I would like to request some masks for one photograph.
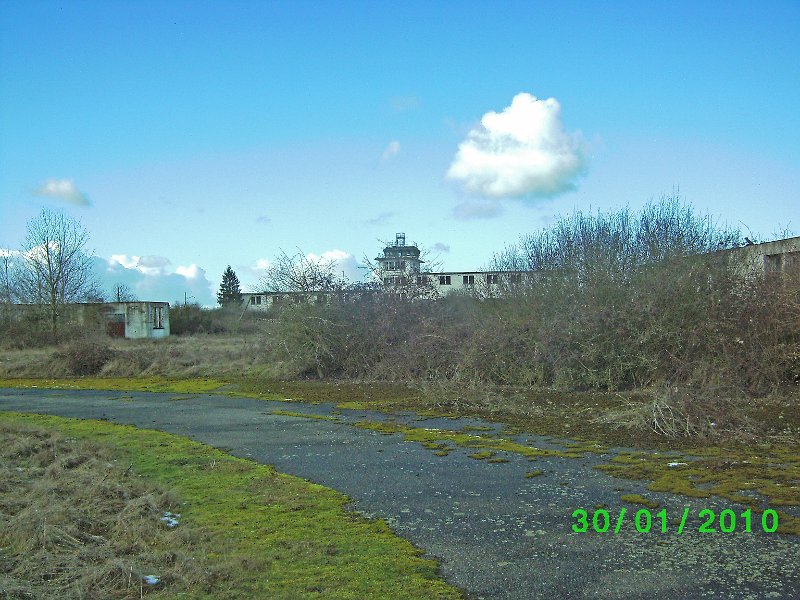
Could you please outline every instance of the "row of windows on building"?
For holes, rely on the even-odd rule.
[[[407,285],[411,281],[406,277],[385,277],[383,281],[385,285]],[[500,284],[500,274],[484,274],[486,284]],[[452,275],[438,275],[438,284],[441,286],[447,286],[452,285]],[[474,285],[476,280],[474,274],[461,275],[463,285]],[[522,275],[518,273],[513,273],[508,275],[510,284],[520,283],[522,279]],[[416,285],[428,285],[431,279],[427,276],[416,276]]]

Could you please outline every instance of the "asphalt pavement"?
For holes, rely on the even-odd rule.
[[[384,518],[397,533],[440,561],[443,577],[476,598],[518,599],[583,598],[587,599],[638,598],[698,599],[703,598],[800,598],[800,538],[761,531],[759,522],[751,534],[743,531],[700,533],[699,510],[710,509],[717,514],[728,508],[738,515],[746,508],[720,499],[695,499],[647,490],[643,482],[615,479],[592,467],[611,458],[589,454],[584,458],[543,457],[532,462],[518,454],[497,453],[509,462],[493,463],[468,457],[476,450],[456,447],[448,456],[437,456],[417,442],[352,426],[356,422],[392,419],[409,426],[448,429],[493,425],[473,419],[428,419],[411,414],[389,415],[366,411],[337,410],[332,404],[273,402],[216,395],[0,388],[0,409],[104,420],[180,434],[343,492],[353,499],[353,509],[371,517]],[[638,493],[659,502],[649,532],[638,532],[632,517],[644,506],[621,503],[620,495]],[[603,533],[594,532],[590,516],[600,506],[611,516],[609,530]],[[575,509],[585,509],[589,515],[589,532],[573,532]],[[539,447],[559,448],[552,440],[524,434],[514,439]],[[272,414],[276,410],[335,416],[337,421]],[[662,533],[656,512],[666,508],[668,532]],[[618,533],[614,533],[615,522],[623,506],[628,512]],[[677,534],[677,523],[687,507],[689,515],[682,533]],[[542,470],[541,476],[525,477],[532,470]]]

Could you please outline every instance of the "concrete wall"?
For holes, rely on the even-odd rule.
[[[799,276],[800,272],[800,236],[781,240],[746,246],[735,250],[744,256],[746,264],[754,271]]]
[[[65,305],[60,308],[60,318],[62,322],[75,323],[105,332],[109,335],[133,339],[150,338],[163,338],[170,335],[169,318],[169,304],[165,302],[122,302],[118,303],[78,303]],[[11,305],[10,313],[13,318],[19,319],[26,315],[36,314],[42,320],[50,317],[46,306],[21,304],[23,305]]]
[[[124,337],[131,339],[154,338],[162,338],[170,336],[169,319],[169,304],[165,302],[123,302],[121,303],[109,303],[105,305],[113,309],[108,313],[108,317],[115,316],[119,317],[124,316]]]

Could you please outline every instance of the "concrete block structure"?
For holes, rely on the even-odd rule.
[[[86,303],[71,303],[59,307],[59,322],[74,324],[99,332],[104,332],[113,337],[122,337],[130,339],[153,339],[164,338],[170,336],[169,311],[169,302],[135,301],[132,302]],[[16,320],[27,319],[47,322],[49,318],[49,306],[36,304],[0,305],[0,316]]]
[[[156,338],[162,338],[170,336],[169,313],[169,302],[151,302],[126,302],[104,303],[99,307],[106,324],[106,332],[113,337],[123,337],[131,339]]]

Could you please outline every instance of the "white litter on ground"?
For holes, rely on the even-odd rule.
[[[159,583],[160,579],[160,578],[154,575],[145,575],[143,578],[144,583],[148,585],[155,585]]]
[[[164,513],[160,520],[165,523],[168,528],[173,528],[179,525],[179,520],[180,514],[173,513],[169,512],[164,512]]]
[[[689,463],[681,462],[670,462],[669,464],[668,462],[668,467],[672,468],[673,467],[683,466],[687,466],[688,464]]]

